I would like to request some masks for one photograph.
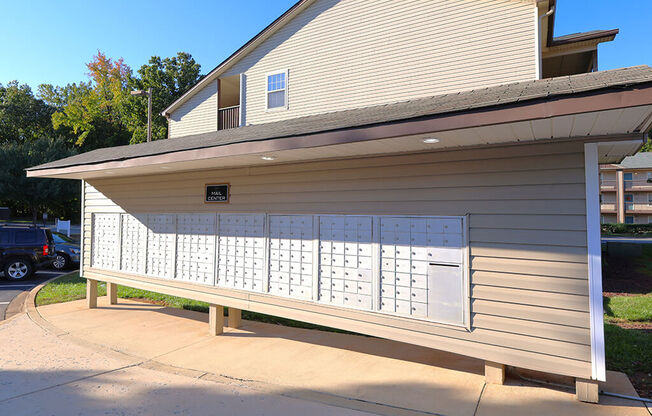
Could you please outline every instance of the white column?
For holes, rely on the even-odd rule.
[[[606,381],[605,350],[603,315],[602,286],[600,221],[598,148],[598,143],[587,143],[584,145],[585,165],[586,214],[587,236],[589,288],[591,346],[592,380]]]

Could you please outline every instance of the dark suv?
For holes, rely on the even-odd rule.
[[[32,226],[30,227],[5,225],[7,226],[0,226],[0,268],[4,273],[5,279],[17,281],[31,277],[36,270],[43,266],[49,265],[56,256],[54,242],[51,231],[49,229]]]

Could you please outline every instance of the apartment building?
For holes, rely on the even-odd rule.
[[[83,180],[83,257],[80,274],[88,280],[88,306],[96,307],[97,281],[105,281],[113,302],[117,284],[210,302],[212,334],[222,333],[222,305],[229,308],[229,325],[240,326],[240,310],[261,312],[485,359],[488,375],[509,366],[576,377],[581,400],[597,401],[598,381],[605,380],[600,248],[599,164],[618,163],[639,150],[652,122],[652,68],[644,66],[597,72],[597,45],[614,39],[618,30],[604,30],[554,37],[554,0],[301,0],[219,65],[162,113],[169,119],[169,139],[136,145],[100,149],[28,169],[28,176]]]
[[[600,185],[601,223],[647,224],[652,223],[652,152],[642,152],[625,158],[619,164],[606,164],[600,166]]]

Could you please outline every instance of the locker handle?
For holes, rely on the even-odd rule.
[[[431,266],[435,266],[452,267],[461,267],[458,265],[448,264],[436,263],[432,263],[432,262],[428,264]]]

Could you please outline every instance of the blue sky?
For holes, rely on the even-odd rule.
[[[296,0],[193,0],[184,2],[165,0],[60,0],[6,0],[0,10],[0,84],[16,79],[35,88],[42,83],[61,85],[86,79],[86,64],[99,49],[111,57],[122,57],[134,70],[147,61],[151,55],[172,56],[178,51],[188,51],[202,66],[202,73],[206,73],[291,6]],[[652,0],[558,0],[555,34],[560,35],[586,30],[620,28],[621,32],[614,42],[600,46],[599,59],[600,70],[642,64],[652,65],[652,48],[650,22],[649,18],[652,14]]]

